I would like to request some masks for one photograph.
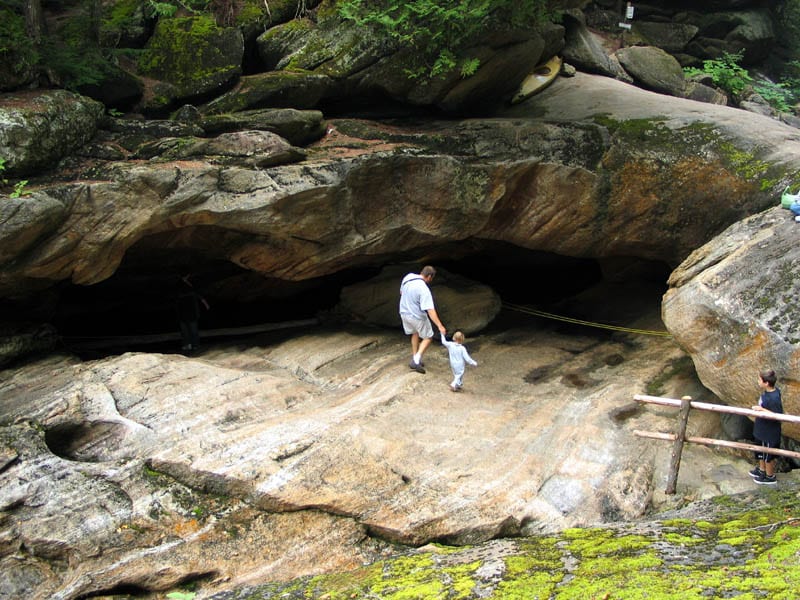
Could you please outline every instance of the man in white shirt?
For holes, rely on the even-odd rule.
[[[430,344],[434,334],[431,324],[432,320],[439,330],[440,334],[444,334],[446,330],[438,316],[430,290],[428,286],[434,279],[436,272],[433,266],[425,266],[419,274],[409,273],[403,278],[400,288],[400,294],[399,311],[405,333],[411,336],[412,358],[409,364],[410,368],[420,373],[425,373],[422,357],[425,351]]]

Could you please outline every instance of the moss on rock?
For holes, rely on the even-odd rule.
[[[430,547],[404,553],[353,571],[301,579],[288,583],[275,583],[212,596],[221,599],[312,598],[339,600],[358,598],[379,598],[383,600],[524,599],[584,600],[588,598],[679,600],[719,597],[794,599],[800,576],[800,519],[792,517],[800,506],[797,484],[782,481],[778,488],[724,497],[725,502],[713,500],[696,503],[658,520],[610,526],[568,529],[556,535],[489,542],[481,546],[460,548]]]

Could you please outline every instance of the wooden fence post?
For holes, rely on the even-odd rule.
[[[691,404],[691,396],[685,396],[681,398],[681,406],[678,421],[678,425],[676,433],[676,437],[674,441],[667,484],[665,490],[665,494],[674,494],[676,491],[676,485],[682,452]]]

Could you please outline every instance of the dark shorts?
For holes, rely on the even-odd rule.
[[[772,442],[768,442],[756,439],[756,443],[763,446],[764,450],[755,451],[754,453],[756,460],[763,460],[766,462],[771,462],[777,459],[778,455],[769,453],[767,449],[772,448],[778,449],[780,445],[779,440],[776,442],[773,440]]]

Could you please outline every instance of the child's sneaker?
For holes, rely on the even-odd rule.
[[[778,482],[776,476],[771,476],[765,474],[754,478],[754,483],[761,485],[774,485]]]
[[[749,471],[749,473],[753,478],[760,477],[761,477],[767,474],[763,471],[757,466],[756,467]]]

